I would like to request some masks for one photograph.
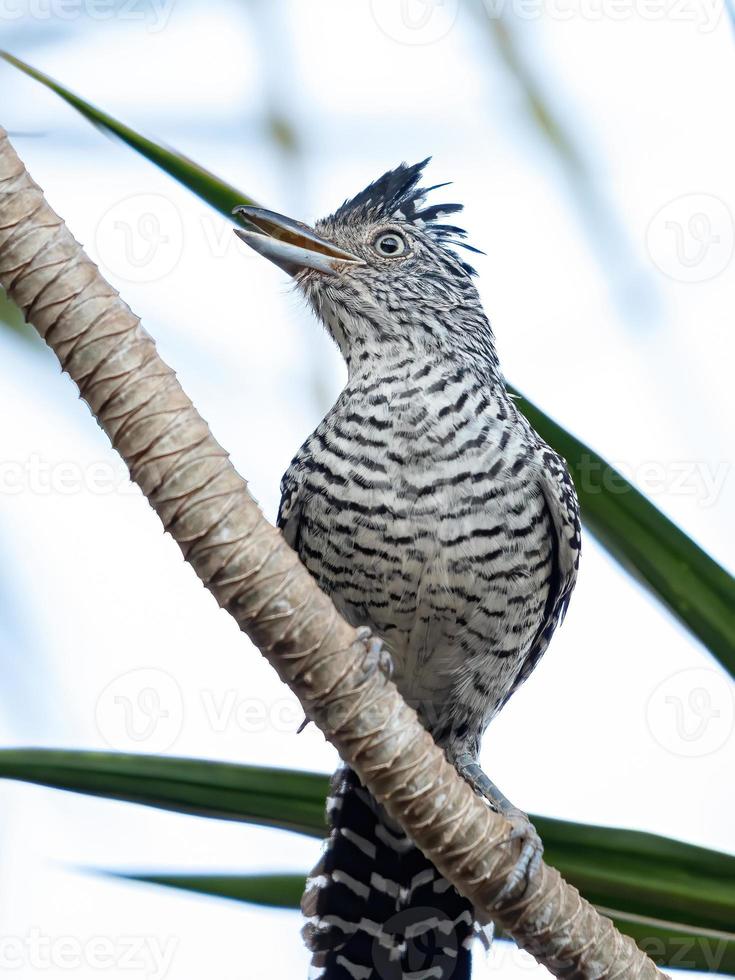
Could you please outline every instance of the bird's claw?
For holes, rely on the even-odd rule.
[[[373,634],[369,627],[362,626],[357,628],[357,639],[365,648],[367,655],[367,663],[368,669],[378,668],[389,680],[392,676],[394,669],[393,660],[380,639]]]
[[[365,654],[365,669],[368,674],[377,669],[389,679],[393,676],[393,661],[388,651],[384,648],[381,640],[373,634],[369,627],[361,626],[356,629],[356,643],[362,647]],[[297,730],[298,735],[307,727],[311,720],[307,715],[303,720]]]
[[[514,807],[502,813],[511,825],[511,832],[507,839],[510,842],[517,840],[522,842],[521,853],[498,896],[498,900],[505,900],[515,896],[517,892],[523,893],[530,882],[537,876],[541,866],[543,854],[543,844],[538,833],[526,813]]]
[[[503,901],[522,893],[539,872],[543,853],[543,844],[535,828],[525,813],[513,805],[490,779],[470,754],[463,752],[456,757],[455,762],[459,772],[470,784],[477,794],[484,798],[495,811],[509,821],[511,828],[510,834],[506,839],[507,844],[517,840],[522,841],[521,853],[498,896],[498,901]]]

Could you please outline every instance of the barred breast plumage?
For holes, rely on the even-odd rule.
[[[395,683],[446,747],[472,745],[476,752],[480,734],[508,695],[536,639],[549,598],[553,556],[553,519],[542,487],[548,478],[542,450],[508,397],[491,392],[487,381],[463,364],[418,365],[405,359],[381,363],[354,375],[335,406],[296,457],[282,483],[283,503],[279,520],[290,543],[350,623],[370,626],[384,641],[395,662]]]
[[[254,230],[240,233],[249,244],[289,271],[338,344],[348,366],[348,382],[333,408],[301,448],[284,477],[278,523],[289,542],[343,615],[355,626],[369,627],[391,654],[396,684],[463,775],[496,807],[518,822],[518,813],[479,769],[476,760],[485,727],[537,664],[566,608],[575,581],[579,550],[579,514],[573,486],[563,461],[535,433],[509,396],[498,365],[493,336],[472,280],[473,271],[449,246],[462,244],[463,231],[438,219],[459,209],[458,205],[426,206],[418,183],[424,163],[389,172],[313,229],[253,207],[240,209]],[[462,980],[469,976],[469,944],[475,927],[471,907],[440,875],[347,770],[337,772],[328,811],[330,830],[327,848],[308,885],[302,906],[309,920],[305,933],[318,974],[330,980],[389,980],[400,977]],[[526,842],[518,879],[533,872],[541,847],[524,815],[520,833]]]

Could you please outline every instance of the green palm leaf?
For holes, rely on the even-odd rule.
[[[116,136],[192,191],[218,211],[230,218],[233,207],[241,204],[256,204],[253,199],[217,177],[179,152],[152,141],[76,95],[50,77],[7,52],[0,51],[0,57],[54,92],[96,126],[108,135]]]
[[[546,415],[524,396],[518,394],[517,405],[541,436],[566,459],[573,474],[585,524],[611,555],[666,605],[669,609],[712,653],[731,674],[735,677],[735,579],[699,547],[605,460]]]
[[[305,884],[306,874],[263,874],[241,875],[191,874],[123,874],[111,871],[111,876],[119,879],[163,886],[241,902],[287,909],[298,909]]]
[[[40,349],[42,345],[38,333],[26,324],[21,311],[9,298],[4,289],[0,288],[0,328],[10,330],[17,335],[35,345]]]
[[[735,677],[735,580],[603,459],[523,397],[518,404],[544,439],[565,457],[575,476],[585,523],[602,545],[682,622]],[[9,54],[0,52],[5,60],[48,87],[104,131],[119,137],[230,219],[233,206],[253,200],[182,155],[140,135],[76,95],[40,71]]]
[[[250,822],[319,837],[324,834],[324,808],[328,779],[322,775],[190,759],[113,753],[38,749],[0,749],[0,777],[206,817]]]
[[[35,749],[0,750],[0,776],[202,816],[245,821],[321,837],[324,832],[324,804],[329,779],[320,774],[219,763],[204,760]],[[612,910],[647,928],[669,927],[702,945],[698,930],[722,933],[730,943],[735,940],[731,930],[735,919],[735,856],[636,831],[592,826],[536,816],[532,817],[545,844],[547,860],[599,907]]]
[[[610,917],[621,931],[630,936],[661,966],[689,970],[713,971],[735,975],[735,933],[701,929],[627,915],[621,911],[598,906],[602,912]],[[302,874],[219,875],[165,874],[116,874],[115,878],[157,885],[240,902],[287,909],[298,909],[306,875]],[[496,933],[496,938],[502,938],[502,933]]]

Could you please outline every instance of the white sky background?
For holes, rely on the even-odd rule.
[[[464,202],[470,239],[488,254],[477,257],[479,285],[508,376],[543,408],[617,464],[720,562],[731,565],[735,476],[732,472],[733,238],[735,142],[730,121],[735,65],[731,27],[720,5],[629,0],[506,3],[536,76],[580,150],[617,234],[612,244],[599,217],[585,219],[557,159],[537,134],[491,42],[486,17],[448,0],[436,7],[409,0],[405,26],[398,3],[274,3],[254,18],[252,4],[171,2],[156,10],[138,4],[103,20],[93,0],[65,5],[0,2],[0,42],[136,128],[177,147],[268,206],[308,220],[330,210],[393,164],[434,154],[428,179],[455,183],[440,193]],[[0,653],[4,678],[0,724],[2,744],[115,748],[332,771],[336,755],[313,728],[295,737],[300,715],[293,699],[185,565],[50,356],[0,332],[0,453],[6,478],[0,498]],[[224,220],[133,152],[104,138],[54,96],[3,64],[0,68],[1,120],[19,151],[50,201],[138,314],[272,520],[282,471],[343,384],[339,356],[278,271],[237,243]],[[732,688],[703,650],[587,537],[580,581],[567,621],[540,667],[487,734],[482,757],[486,769],[520,807],[561,818],[639,828],[730,851],[734,850]],[[155,980],[292,978],[307,973],[297,916],[91,877],[78,868],[226,871],[307,870],[320,845],[297,836],[19,786],[0,788],[0,936],[27,939],[36,929],[57,952],[64,936],[89,951],[91,937],[135,937],[171,956],[165,967],[113,968],[108,974]],[[116,698],[133,698],[152,685],[169,715],[146,740],[128,738]],[[100,968],[25,954],[9,976],[96,978]],[[476,976],[529,977],[548,975],[499,943],[487,965],[477,956]],[[297,126],[300,152],[285,156],[266,136],[264,120],[274,106]],[[699,689],[719,717],[697,714]],[[241,712],[260,704],[264,722]]]

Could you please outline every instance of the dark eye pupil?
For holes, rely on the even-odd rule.
[[[400,250],[400,240],[395,236],[385,236],[380,240],[379,247],[382,252],[386,254],[394,254]]]

